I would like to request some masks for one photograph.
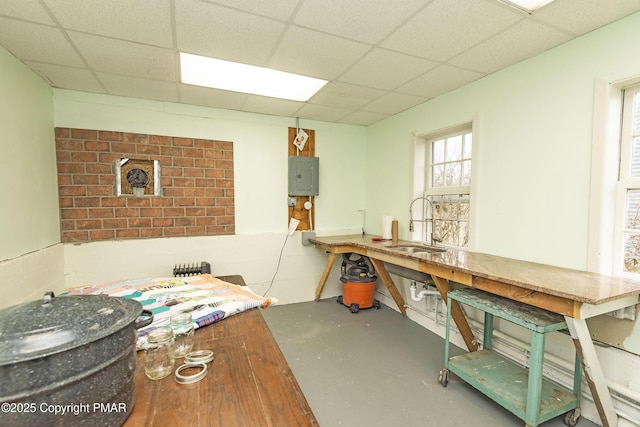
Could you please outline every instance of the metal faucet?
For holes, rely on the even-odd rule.
[[[409,209],[410,216],[409,227],[409,231],[412,232],[414,231],[414,222],[431,222],[433,227],[433,217],[430,219],[414,220],[412,216],[412,208],[415,202],[421,199],[424,200],[430,204],[432,209],[432,217],[433,215],[433,211],[434,207],[432,202],[427,198],[423,196],[419,196],[412,200]],[[435,237],[432,229],[431,236],[431,244],[435,247],[437,242],[442,242],[442,238]]]

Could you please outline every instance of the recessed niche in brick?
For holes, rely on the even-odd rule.
[[[115,190],[117,196],[129,195],[138,196],[157,196],[161,195],[160,181],[160,164],[158,160],[152,160],[123,158],[115,160]]]

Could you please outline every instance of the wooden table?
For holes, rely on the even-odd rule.
[[[184,385],[176,383],[173,375],[158,381],[149,380],[144,373],[143,351],[138,353],[135,377],[135,402],[133,410],[124,425],[128,427],[137,426],[249,426],[315,426],[319,425],[282,353],[257,307],[230,317],[214,324],[196,330],[194,349],[211,349],[216,357],[208,366],[209,371],[206,377],[198,383]],[[230,283],[245,285],[241,276],[218,277]],[[176,369],[183,361],[179,358],[176,362]]]
[[[339,254],[352,253],[368,256],[401,312],[406,316],[405,302],[384,265],[386,262],[431,275],[441,296],[446,303],[452,282],[476,288],[520,302],[547,310],[564,316],[602,422],[604,426],[616,426],[618,420],[585,319],[634,305],[639,303],[640,281],[608,276],[462,250],[449,249],[445,252],[431,253],[407,253],[392,247],[416,242],[400,241],[394,243],[390,241],[374,242],[371,235],[317,237],[309,240],[317,247],[329,253],[328,260],[316,290],[315,297],[319,299],[334,262]],[[474,352],[478,349],[473,333],[457,301],[452,301],[451,314],[469,350]]]

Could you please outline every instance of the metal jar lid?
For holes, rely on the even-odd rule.
[[[0,310],[0,366],[47,356],[79,347],[108,336],[120,330],[135,321],[142,312],[142,305],[135,300],[101,295],[89,295],[54,297],[53,292],[48,292],[42,300],[20,304]]]

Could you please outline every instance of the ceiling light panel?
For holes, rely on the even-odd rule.
[[[270,69],[200,56],[180,52],[181,78],[182,83],[251,94],[297,101],[306,101],[325,85],[328,81]]]
[[[500,0],[506,3],[514,5],[519,8],[523,9],[527,11],[532,12],[552,2],[554,0]]]

